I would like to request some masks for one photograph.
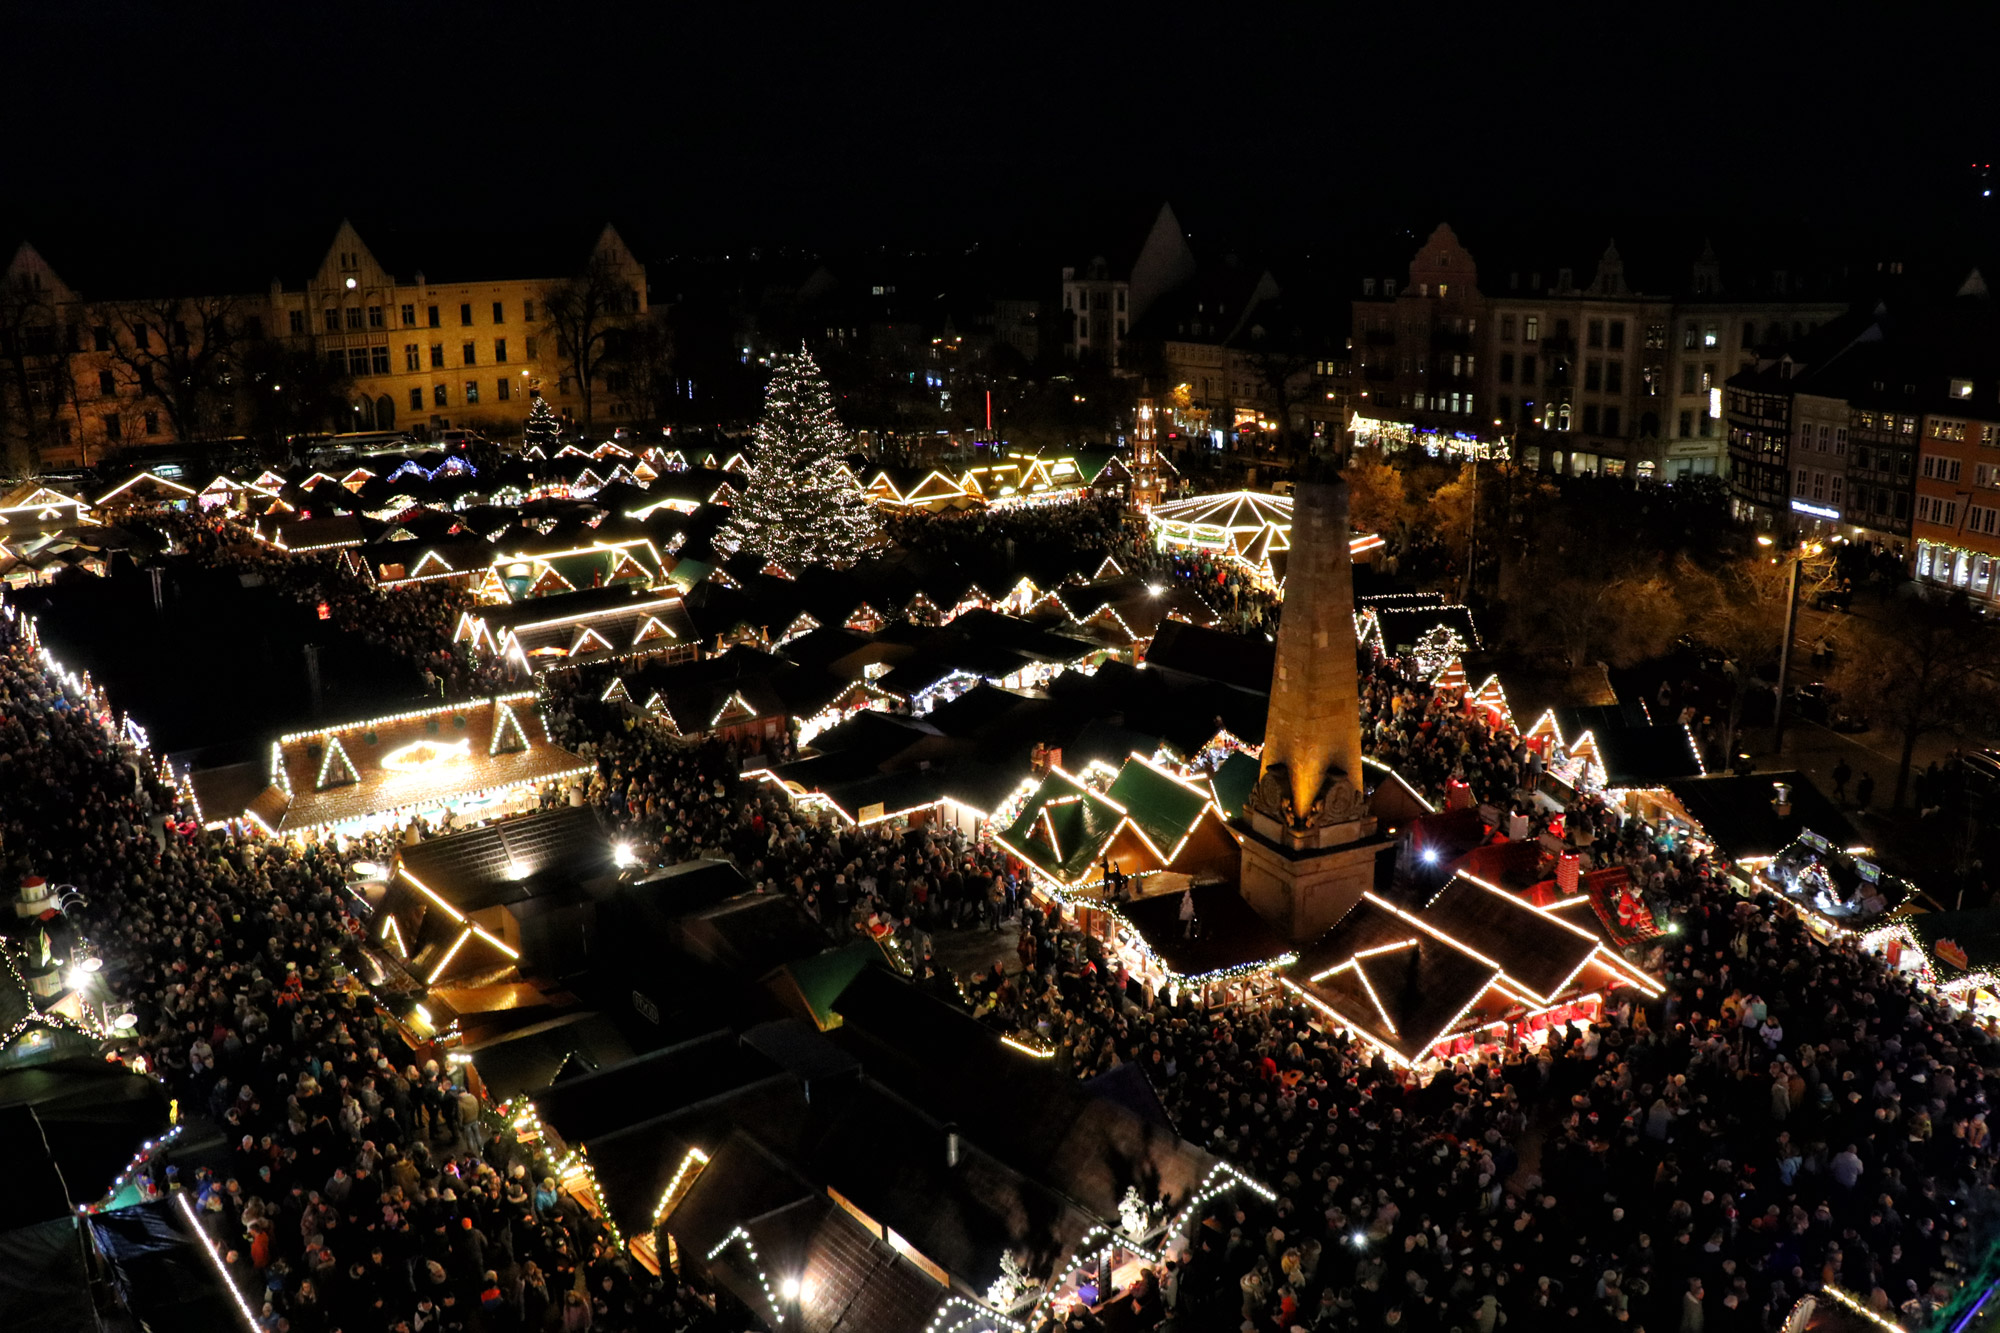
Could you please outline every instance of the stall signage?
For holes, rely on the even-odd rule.
[[[1960,970],[1969,970],[1968,957],[1964,949],[1953,940],[1946,939],[1937,941],[1932,951],[1936,958]]]

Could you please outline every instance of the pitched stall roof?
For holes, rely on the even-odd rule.
[[[1814,832],[1839,849],[1863,844],[1863,840],[1845,814],[1815,786],[1809,776],[1796,770],[1740,776],[1730,774],[1668,780],[1664,786],[1685,813],[1726,858],[1732,861],[1775,856],[1805,832]],[[1789,787],[1789,810],[1780,814],[1777,787]]]
[[[530,691],[292,734],[274,745],[272,785],[283,798],[283,812],[271,832],[289,834],[424,807],[530,783],[548,782],[588,771],[588,763],[549,740]]]
[[[1207,792],[1164,771],[1139,754],[1130,754],[1102,795],[1062,768],[1052,768],[1010,826],[996,837],[1013,853],[1059,884],[1071,886],[1089,879],[1100,859],[1108,856],[1128,872],[1174,868],[1190,839],[1206,818],[1220,817]]]
[[[1113,1218],[1126,1186],[1138,1179],[1153,1179],[1158,1189],[1184,1198],[1215,1160],[1200,1149],[1141,1120],[1124,1107],[1094,1096],[1049,1064],[1008,1049],[998,1033],[880,968],[859,975],[836,1004],[845,1023],[827,1038],[858,1056],[868,1074],[938,1119],[958,1122],[969,1141],[1010,1169],[1069,1198],[1097,1219]]]
[[[1285,966],[1295,959],[1289,945],[1243,898],[1234,884],[1203,884],[1190,888],[1200,932],[1190,939],[1181,918],[1181,893],[1159,894],[1120,904],[1112,910],[1133,938],[1169,972],[1184,981],[1197,983],[1216,974]]]
[[[463,613],[454,636],[493,656],[516,659],[534,670],[584,660],[607,660],[645,655],[695,643],[695,628],[678,593],[656,594],[637,584],[623,583],[539,597],[497,606],[476,607]]]
[[[612,843],[594,806],[566,807],[430,838],[398,849],[399,870],[461,910],[469,912],[506,901],[532,896],[554,878],[585,879],[614,871]]]
[[[1287,984],[1409,1065],[1425,1060],[1440,1040],[1459,1031],[1482,1001],[1494,1015],[1525,1014],[1565,1002],[1585,986],[1630,985],[1656,995],[1660,986],[1607,947],[1598,935],[1501,888],[1461,872],[1420,911],[1405,910],[1371,892],[1301,955],[1286,977]]]
[[[1305,949],[1286,973],[1286,982],[1346,1026],[1362,1034],[1407,1065],[1421,1061],[1501,976],[1497,962],[1422,928],[1410,917],[1370,892],[1329,931]]]

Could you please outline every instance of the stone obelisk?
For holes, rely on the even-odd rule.
[[[1269,702],[1260,777],[1237,826],[1243,834],[1242,892],[1248,902],[1296,941],[1309,940],[1339,919],[1377,880],[1377,859],[1391,848],[1368,809],[1361,753],[1360,708],[1347,485],[1336,477],[1299,483],[1295,492],[1284,604]]]

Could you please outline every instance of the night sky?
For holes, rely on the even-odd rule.
[[[72,219],[238,226],[262,218],[398,212],[423,225],[520,210],[612,216],[664,248],[763,244],[936,243],[1073,228],[1099,209],[1170,197],[1192,230],[1289,244],[1476,213],[1520,219],[1559,212],[1752,215],[1815,225],[1874,225],[1963,199],[1967,163],[2000,154],[2000,125],[1983,72],[1994,48],[1992,9],[1810,7],[1538,6],[1211,6],[1098,13],[1099,7],[462,4],[190,6],[67,4],[10,6],[0,98],[9,128],[0,234],[31,232]]]

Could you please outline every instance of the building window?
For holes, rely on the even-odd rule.
[[[390,373],[390,354],[388,346],[384,344],[371,348],[371,370],[373,374],[382,375]]]
[[[505,364],[507,360],[507,342],[505,338],[496,338],[494,343],[495,348],[494,359],[496,364]]]
[[[338,310],[326,307],[323,311],[324,330],[328,332],[338,332],[340,327]]]
[[[347,368],[350,375],[358,376],[367,375],[370,363],[369,349],[365,347],[356,347],[347,349]]]
[[[497,300],[492,303],[492,322],[497,325],[505,322],[503,302]]]
[[[462,342],[462,364],[468,366],[476,364],[476,344],[471,341]]]
[[[443,344],[431,344],[430,349],[430,363],[432,368],[441,369],[445,367]]]
[[[1513,342],[1515,338],[1516,319],[1512,314],[1500,316],[1500,341],[1507,343]]]
[[[477,405],[479,401],[478,381],[473,380],[464,381],[465,405],[470,406]]]
[[[290,332],[294,335],[304,335],[306,331],[306,324],[305,311],[298,309],[288,311]],[[98,350],[108,350],[107,344],[100,342]],[[108,330],[102,331],[108,335]]]
[[[1693,424],[1693,412],[1686,410],[1679,412],[1679,422],[1678,437],[1683,438],[1690,438],[1694,435]]]
[[[347,307],[344,312],[346,328],[351,331],[360,331],[363,327],[363,310],[359,307]]]
[[[440,383],[433,386],[433,393],[434,405],[441,408],[448,405],[448,390],[446,385]]]
[[[1600,360],[1592,359],[1586,362],[1584,389],[1593,392],[1600,391],[1602,387],[1602,364]]]
[[[1829,478],[1829,500],[1834,506],[1839,506],[1842,500],[1842,494],[1844,482],[1842,475],[1835,473]]]
[[[106,440],[117,441],[122,439],[122,428],[120,416],[117,412],[105,413],[102,418],[104,424]]]
[[[1611,350],[1622,350],[1625,345],[1625,322],[1621,320],[1614,320],[1609,323],[1608,330],[1608,345]]]
[[[1587,321],[1586,332],[1586,346],[1592,348],[1601,348],[1604,343],[1604,332],[1605,322],[1601,319],[1592,319]]]
[[[1514,416],[1513,409],[1513,401],[1511,396],[1502,395],[1497,398],[1497,414],[1503,421],[1512,421]]]
[[[1623,363],[1619,361],[1611,361],[1606,364],[1605,379],[1605,391],[1609,393],[1623,393]]]
[[[413,372],[421,369],[420,349],[418,344],[407,344],[405,348],[405,370]]]
[[[1582,418],[1582,429],[1587,434],[1598,434],[1599,422],[1599,407],[1595,404],[1586,404],[1583,409]]]
[[[1525,316],[1523,320],[1523,341],[1530,343],[1538,342],[1540,321],[1538,316]]]
[[[523,300],[523,316],[524,322],[529,323],[536,322],[536,309],[534,300]]]
[[[384,327],[384,315],[383,308],[378,305],[367,306],[367,323],[369,328],[379,329]]]
[[[415,307],[413,303],[401,304],[400,311],[402,327],[416,327]]]
[[[1699,415],[1699,435],[1704,438],[1714,437],[1716,418],[1704,412]]]
[[[1699,372],[1698,368],[1693,362],[1683,364],[1681,390],[1682,394],[1692,394],[1697,392],[1697,376]]]
[[[462,326],[471,326],[473,322],[472,313],[472,307],[470,303],[462,303],[460,309],[461,321]]]
[[[1520,375],[1519,382],[1524,386],[1531,386],[1536,383],[1537,367],[1536,356],[1531,353],[1523,353],[1520,358]]]
[[[1719,344],[1719,333],[1717,324],[1710,322],[1705,325],[1702,344],[1704,348],[1716,348]]]
[[[507,377],[503,376],[496,381],[496,399],[504,403],[511,398],[511,382]]]
[[[533,336],[529,336],[524,339],[525,347],[525,354],[528,360],[532,362],[537,354],[537,339]]]
[[[414,412],[421,412],[424,407],[424,398],[422,386],[414,386],[409,391],[410,409]]]
[[[114,373],[107,369],[99,372],[98,379],[99,395],[103,397],[112,397],[116,395],[116,386]]]
[[[1684,350],[1693,350],[1698,346],[1699,329],[1697,323],[1693,321],[1684,322],[1683,345]]]
[[[1504,352],[1499,355],[1498,370],[1498,382],[1510,384],[1513,382],[1514,370],[1514,352]]]
[[[1622,412],[1620,407],[1607,405],[1603,410],[1603,433],[1612,436],[1621,436]]]
[[[427,308],[427,316],[428,328],[441,328],[440,306],[430,304]]]
[[[1116,297],[1116,308],[1118,312],[1122,313],[1126,311],[1127,305],[1127,290],[1121,287],[1117,290]]]

